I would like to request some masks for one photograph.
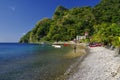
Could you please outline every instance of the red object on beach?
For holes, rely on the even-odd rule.
[[[100,43],[97,43],[93,44],[88,45],[91,47],[95,47],[102,46],[102,44]]]
[[[90,47],[97,47],[97,45],[90,45]]]
[[[101,43],[97,43],[96,46],[102,46],[102,44]]]
[[[64,46],[70,46],[70,44],[64,44]]]

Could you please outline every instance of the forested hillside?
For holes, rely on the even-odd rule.
[[[21,38],[20,41],[22,43],[30,43],[46,41],[67,41],[72,40],[78,35],[83,36],[86,31],[89,32],[89,37],[87,38],[91,37],[90,41],[93,42],[91,41],[101,42],[110,43],[114,45],[118,45],[119,43],[118,37],[120,36],[120,0],[102,0],[99,4],[94,7],[93,8],[88,6],[84,7],[78,7],[70,9],[68,9],[62,6],[58,6],[55,11],[53,15],[52,19],[45,18],[41,20],[36,24],[34,28]]]

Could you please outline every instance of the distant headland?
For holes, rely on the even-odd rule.
[[[52,19],[46,18],[41,19],[43,20],[38,21],[34,28],[31,30],[26,34],[22,37],[21,38],[19,42],[22,43],[32,43],[48,41],[48,42],[61,41],[69,41],[75,39],[77,35],[81,36],[85,35],[85,32],[89,33],[88,34],[86,39],[81,41],[94,42],[102,42],[105,44],[111,44],[115,46],[119,45],[119,43],[120,43],[118,39],[120,35],[120,7],[119,0],[101,0],[101,2],[95,6],[93,7],[86,6],[84,7],[77,7],[70,9],[68,9],[62,6],[58,6],[55,11],[53,15]]]

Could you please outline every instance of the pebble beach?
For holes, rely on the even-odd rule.
[[[69,80],[120,80],[120,57],[118,56],[115,57],[115,52],[114,50],[110,50],[103,47],[89,47],[89,52],[88,52],[86,57],[80,62],[79,63],[77,66],[77,70],[71,75],[70,76],[68,79]]]

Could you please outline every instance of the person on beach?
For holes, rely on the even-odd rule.
[[[76,53],[76,44],[74,47],[74,53]]]

